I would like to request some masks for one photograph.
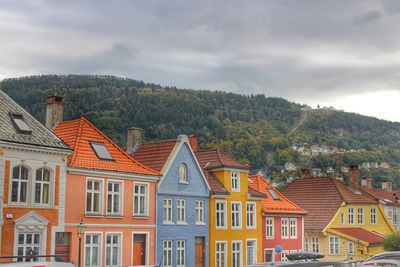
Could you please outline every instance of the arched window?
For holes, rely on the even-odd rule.
[[[35,203],[40,204],[49,204],[50,202],[50,188],[51,182],[50,175],[50,171],[44,168],[41,168],[36,170],[35,189]]]
[[[28,202],[27,201],[27,197],[28,175],[28,169],[23,166],[17,166],[13,168],[12,177],[12,183],[11,202],[24,203]]]
[[[183,162],[179,167],[179,182],[187,183],[188,182],[187,175],[187,167]]]

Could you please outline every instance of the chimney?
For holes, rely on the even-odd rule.
[[[189,142],[193,151],[196,152],[198,148],[198,146],[197,137],[194,135],[189,135]]]
[[[354,190],[354,191],[358,191],[359,181],[359,170],[358,165],[350,165],[349,168],[349,182],[350,188]]]
[[[134,127],[130,127],[129,129],[128,127],[128,135],[126,141],[126,151],[128,154],[132,154],[134,152],[139,148],[140,144],[142,141],[142,129]]]
[[[312,178],[311,175],[310,169],[306,168],[302,168],[300,172],[300,174],[299,178],[303,178],[301,179],[308,178]]]
[[[49,129],[51,130],[55,128],[63,119],[63,114],[64,98],[60,96],[49,96],[51,97],[47,97],[46,107],[46,111],[45,126]]]
[[[361,186],[363,186],[369,189],[372,189],[373,187],[373,179],[370,177],[364,177],[361,181]]]
[[[383,182],[381,184],[382,190],[389,192],[392,192],[392,181],[388,181],[390,180]]]

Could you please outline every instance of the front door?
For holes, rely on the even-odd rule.
[[[273,262],[274,260],[274,249],[265,249],[264,252],[264,262]]]
[[[55,255],[57,255],[58,256],[54,259],[57,261],[65,262],[69,262],[70,254],[70,233],[66,232],[57,232],[56,234],[55,247]]]
[[[146,263],[146,234],[134,234],[133,241],[133,265],[145,265]]]
[[[195,237],[195,267],[203,267],[205,266],[204,261],[205,263],[205,242],[204,237]]]

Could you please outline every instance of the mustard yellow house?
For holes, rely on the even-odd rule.
[[[237,267],[248,264],[258,263],[262,262],[262,219],[261,212],[262,200],[265,195],[249,187],[248,174],[249,166],[237,161],[219,149],[214,149],[210,150],[197,151],[196,156],[208,180],[212,191],[209,203],[209,249],[210,253],[209,258],[209,267]]]
[[[379,204],[379,200],[367,194],[361,190],[359,183],[359,171],[357,165],[351,165],[349,171],[349,186],[346,186],[343,181],[330,177],[313,177],[303,174],[300,178],[295,180],[286,187],[283,192],[288,198],[308,211],[308,213],[305,219],[304,251],[318,252],[324,255],[326,260],[364,259],[376,254],[384,251],[383,246],[383,242],[384,236],[395,231],[394,227]]]

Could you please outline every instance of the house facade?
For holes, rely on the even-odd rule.
[[[84,118],[62,122],[53,130],[55,134],[71,147],[73,153],[68,159],[68,165],[66,187],[66,195],[65,230],[59,242],[64,244],[64,251],[75,264],[77,264],[79,249],[82,253],[81,264],[88,267],[101,266],[142,266],[155,265],[156,205],[156,186],[160,176],[159,172],[146,167],[134,160],[92,124]],[[85,230],[80,249],[77,228],[80,222],[84,223]]]
[[[379,203],[377,199],[366,194],[360,189],[359,180],[359,172],[357,164],[349,167],[349,186],[345,186],[344,182],[331,177],[308,177],[304,176],[300,179],[295,180],[286,187],[283,192],[290,200],[307,210],[307,215],[304,221],[304,251],[318,252],[324,254],[327,260],[365,259],[371,256],[384,251],[383,246],[383,240],[385,235],[393,233],[395,230]]]
[[[52,255],[58,253],[57,236],[64,231],[66,176],[67,157],[71,152],[68,146],[43,125],[36,120],[27,112],[4,93],[0,90],[0,210],[1,214],[0,223],[0,256],[21,256],[21,258],[15,258],[16,261],[45,260],[54,260],[47,257],[34,257],[38,255]],[[25,257],[33,254],[34,258]],[[7,262],[11,259],[2,259]]]
[[[211,197],[209,200],[209,248],[210,252],[209,261],[209,267],[234,267],[262,262],[263,253],[262,248],[262,219],[261,214],[262,200],[265,196],[260,192],[249,187],[248,174],[249,166],[235,160],[220,149],[212,149],[210,150],[196,151],[196,156],[203,169],[211,189]]]
[[[162,173],[162,176],[158,184],[157,201],[157,240],[156,253],[157,263],[161,266],[190,266],[199,267],[208,266],[209,229],[208,228],[209,214],[208,210],[209,202],[210,188],[191,147],[188,136],[184,135],[180,135],[176,140],[171,140],[146,143],[139,145],[131,155],[140,162]]]
[[[249,176],[250,187],[258,191],[263,193],[265,197],[262,202],[262,234],[263,262],[287,261],[286,255],[291,253],[303,251],[304,223],[304,216],[306,215],[306,211],[289,200],[280,192],[276,189],[261,176],[256,175],[254,176]],[[274,253],[277,246],[281,247],[282,252],[278,253]]]

